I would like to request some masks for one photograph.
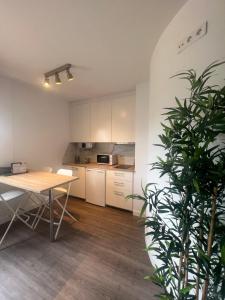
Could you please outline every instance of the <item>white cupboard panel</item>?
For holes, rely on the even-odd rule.
[[[107,177],[110,178],[111,181],[127,181],[132,182],[133,180],[133,172],[119,171],[120,170],[116,171],[110,171],[112,170],[108,171],[107,172]]]
[[[133,201],[130,199],[126,199],[126,196],[132,194],[133,190],[133,173],[131,172],[123,172],[111,171],[107,171],[106,184],[106,204],[112,206],[132,211],[133,207]]]
[[[76,197],[78,197],[84,199],[86,198],[85,191],[85,168],[83,167],[74,167],[72,168],[73,172],[73,176],[75,176],[79,178],[79,179],[75,181],[71,184],[70,195]]]
[[[105,206],[105,172],[104,170],[92,169],[86,169],[86,201],[93,204],[101,206]]]
[[[135,95],[128,95],[126,96],[120,97],[112,101],[112,142],[134,142],[135,140]]]
[[[132,189],[133,183],[131,182],[116,180],[110,180],[110,184],[108,181],[109,186],[114,189],[119,190],[129,191],[129,194],[131,190],[132,192]]]
[[[132,193],[130,190],[126,190],[118,188],[115,188],[107,186],[106,193],[106,204],[112,206],[132,211],[133,206],[133,202],[132,199],[126,199],[126,196],[130,195]]]
[[[71,134],[72,142],[90,142],[91,138],[90,133],[90,107],[88,103],[80,104],[72,103],[70,109]]]
[[[91,103],[91,142],[111,142],[111,102],[109,101],[97,101],[99,102],[95,102]]]

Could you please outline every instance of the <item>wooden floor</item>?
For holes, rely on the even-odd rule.
[[[151,274],[152,270],[147,254],[144,250],[144,227],[137,224],[138,219],[127,212],[111,208],[104,208],[92,205],[76,199],[71,198],[69,205],[69,210],[79,217],[80,221],[71,225],[69,220],[65,220],[58,242],[50,243],[48,237],[48,226],[45,222],[39,225],[38,231],[34,233],[17,222],[7,238],[14,242],[9,247],[0,251],[0,300],[9,299],[22,300],[57,299],[98,300],[107,299],[128,300],[155,299],[155,295],[159,289],[149,281],[144,280],[144,276]]]

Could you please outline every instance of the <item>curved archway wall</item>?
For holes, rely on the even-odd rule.
[[[160,122],[163,121],[163,108],[173,106],[175,96],[182,97],[188,95],[187,85],[178,79],[168,79],[173,75],[182,70],[193,68],[200,73],[207,65],[216,60],[225,60],[225,0],[189,0],[182,8],[167,27],[161,36],[157,44],[151,59],[150,68],[150,85],[149,108],[149,125],[148,162],[150,163],[156,160],[157,156],[163,156],[160,148],[152,145],[159,142],[158,135],[161,131],[161,127]],[[206,20],[208,21],[208,32],[206,36],[192,44],[181,53],[177,55],[177,44]],[[225,66],[221,66],[217,73],[216,82],[225,84],[224,80],[225,76]],[[157,177],[160,184],[163,184],[163,179],[159,179],[159,175],[152,172],[148,174],[148,182],[156,182]],[[153,264],[158,263],[150,253],[150,257]]]

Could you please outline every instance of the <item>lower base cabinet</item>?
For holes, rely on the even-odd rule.
[[[69,168],[73,170],[73,176],[80,178],[71,184],[70,195],[76,197],[84,199],[88,202],[98,205],[103,206],[107,205],[131,211],[133,210],[133,203],[132,199],[126,199],[126,195],[131,195],[133,192],[133,172],[122,171],[118,170],[109,170],[105,171],[96,169],[87,169],[83,167],[76,166],[72,167]]]
[[[131,211],[133,210],[133,203],[132,199],[126,199],[126,196],[132,194],[133,192],[133,173],[131,172],[115,171],[110,171],[112,170],[106,172],[106,204],[112,206],[120,208]]]
[[[85,192],[86,188],[85,187],[86,183],[85,180],[85,167],[73,167],[71,168],[73,171],[73,176],[78,177],[79,179],[75,181],[71,184],[70,193],[70,195],[76,197],[84,199],[86,198],[86,194]]]
[[[86,169],[86,201],[93,204],[101,206],[105,206],[105,170],[93,169]]]

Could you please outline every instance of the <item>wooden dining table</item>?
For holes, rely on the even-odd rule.
[[[78,179],[78,177],[72,176],[61,175],[53,173],[47,172],[36,172],[32,171],[27,173],[14,175],[4,176],[0,176],[0,183],[3,184],[8,185],[12,187],[21,189],[25,191],[34,193],[41,194],[48,191],[49,200],[50,220],[49,218],[50,229],[49,227],[50,240],[51,242],[55,240],[54,237],[54,226],[53,203],[54,201],[53,196],[53,189],[57,187],[61,186],[65,184],[68,184]]]

